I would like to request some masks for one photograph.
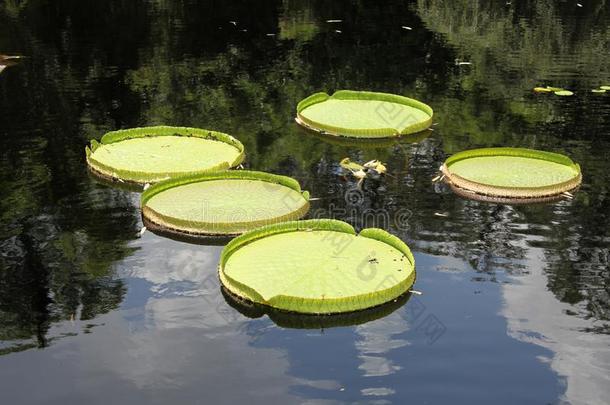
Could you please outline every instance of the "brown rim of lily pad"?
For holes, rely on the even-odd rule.
[[[369,149],[380,148],[385,148],[393,146],[397,144],[412,144],[421,142],[431,136],[432,132],[432,128],[427,128],[419,132],[396,137],[376,138],[361,138],[341,136],[334,135],[309,126],[305,123],[300,122],[298,117],[295,117],[295,121],[298,125],[299,130],[306,134],[321,140],[326,143],[337,146],[365,148]]]
[[[180,176],[154,184],[142,193],[141,200],[142,215],[155,233],[171,235],[174,239],[181,237],[204,242],[235,236],[258,227],[302,218],[309,210],[309,192],[301,190],[299,183],[290,177],[255,171],[236,170]]]
[[[163,226],[151,221],[143,214],[141,216],[143,225],[145,226],[148,231],[158,236],[180,242],[205,246],[224,246],[237,235],[210,235],[191,233],[187,233],[169,228]]]
[[[521,148],[485,148],[460,152],[447,159],[440,169],[444,179],[458,195],[470,199],[494,203],[517,204],[545,203],[558,201],[570,196],[572,192],[578,189],[582,181],[581,168],[569,158],[561,154]]]
[[[148,183],[154,183],[175,177],[231,169],[242,163],[245,157],[243,144],[228,134],[205,129],[187,127],[157,126],[126,129],[108,132],[99,141],[93,140],[85,149],[87,165],[90,172],[98,179],[105,180],[109,183],[141,187]]]

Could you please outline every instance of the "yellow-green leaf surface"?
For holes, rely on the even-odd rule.
[[[421,131],[430,126],[433,113],[430,107],[416,100],[396,95],[381,93],[347,91],[343,90],[329,96],[325,93],[317,93],[302,101],[297,108],[298,118],[311,128],[337,135],[357,137],[388,137],[413,133]]]
[[[327,220],[311,220],[276,225],[257,230],[234,240],[225,248],[221,259],[220,276],[226,288],[233,293],[246,299],[282,310],[306,313],[329,313],[346,312],[368,308],[387,302],[405,293],[413,285],[415,274],[413,257],[407,246],[397,238],[379,229],[367,229],[357,235],[350,226],[339,221]]]
[[[566,90],[558,90],[560,91],[555,91],[554,94],[560,96],[572,96],[574,93],[572,91]]]
[[[226,169],[240,163],[243,158],[243,146],[235,139],[225,134],[193,128],[173,127],[151,127],[107,133],[102,139],[101,144],[92,141],[92,148],[87,150],[87,160],[92,169],[105,176],[138,183],[155,182],[178,175],[215,170]]]
[[[276,222],[301,218],[308,210],[308,192],[303,193],[295,180],[287,177],[258,172],[242,171],[202,174],[194,176],[179,177],[154,185],[143,193],[142,204],[145,217],[159,225],[192,234],[219,235],[241,233],[259,226]]]
[[[546,187],[569,181],[578,176],[580,172],[580,168],[565,156],[526,149],[498,148],[489,148],[463,152],[452,156],[447,162],[447,166],[450,172],[470,181],[487,185],[510,188],[515,187]]]

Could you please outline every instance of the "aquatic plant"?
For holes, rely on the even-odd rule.
[[[238,140],[227,134],[204,129],[183,127],[158,126],[154,127],[136,128],[109,132],[102,137],[100,143],[93,139],[86,149],[86,160],[93,173],[107,179],[140,184],[156,182],[179,175],[194,174],[217,170],[224,170],[238,165],[244,160],[244,147]]]
[[[443,175],[446,180],[458,194],[475,199],[503,202],[539,202],[550,201],[554,199],[571,196],[570,192],[580,185],[582,178],[579,165],[566,156],[556,153],[520,148],[486,148],[460,152],[448,158],[441,168]]]
[[[214,172],[176,177],[153,185],[142,193],[141,202],[142,214],[149,228],[175,234],[207,236],[236,235],[263,225],[302,218],[309,210],[309,192],[302,191],[298,182],[289,177],[260,172],[239,170],[233,171]]]
[[[377,306],[397,298],[407,292],[415,280],[415,261],[408,246],[398,238],[381,229],[364,229],[358,235],[351,225],[337,220],[324,219],[280,223],[259,228],[234,239],[226,246],[221,255],[219,267],[219,276],[225,288],[232,294],[246,300],[281,310],[303,313],[322,314],[348,312]]]
[[[386,138],[415,133],[427,129],[432,123],[433,110],[427,105],[419,101],[399,95],[361,91],[340,90],[330,96],[326,93],[316,93],[299,102],[297,106],[297,123],[312,130],[330,135],[363,138]]]

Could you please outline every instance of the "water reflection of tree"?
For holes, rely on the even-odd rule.
[[[583,166],[585,184],[575,201],[547,207],[520,207],[513,228],[528,245],[543,248],[550,290],[562,301],[573,304],[585,316],[608,321],[610,314],[610,295],[608,267],[608,212],[608,178],[605,152],[610,146],[598,135],[607,131],[608,112],[603,101],[586,96],[589,90],[610,77],[610,61],[605,56],[610,45],[610,32],[606,23],[609,10],[603,1],[590,2],[583,9],[576,9],[574,3],[560,3],[549,1],[504,3],[459,1],[439,2],[419,0],[417,10],[427,27],[442,34],[449,44],[456,48],[457,56],[471,61],[473,68],[460,71],[450,81],[449,87],[465,90],[467,95],[460,111],[452,104],[454,100],[445,100],[440,108],[459,114],[462,119],[447,122],[442,127],[467,135],[464,140],[454,136],[444,141],[446,151],[451,152],[477,145],[514,145],[551,148],[566,152]],[[530,89],[545,80],[550,80],[557,85],[576,86],[585,102],[565,104],[550,101],[540,102],[526,95]],[[490,108],[482,110],[497,116],[497,122],[489,131],[485,126],[486,119],[478,105],[476,117],[467,110],[475,105],[469,99],[474,95],[477,100],[489,100]],[[509,111],[514,115],[511,120],[499,118],[496,113]],[[444,231],[438,228],[436,236]]]
[[[8,74],[4,74],[0,86],[0,172],[7,174],[0,181],[3,195],[0,206],[0,340],[5,341],[0,354],[35,347],[43,347],[58,336],[48,334],[55,323],[70,319],[86,321],[119,306],[126,291],[122,281],[113,278],[112,264],[131,253],[125,242],[135,233],[136,216],[131,199],[127,194],[97,186],[88,179],[82,157],[84,141],[115,125],[109,117],[115,116],[116,94],[105,94],[100,90],[110,74],[101,66],[114,56],[105,50],[120,51],[120,47],[104,29],[92,30],[93,24],[114,24],[125,10],[100,9],[81,18],[76,2],[64,2],[51,9],[43,2],[7,2],[0,5],[0,46],[28,56],[27,60]],[[137,38],[138,24],[132,25],[124,30],[125,38]],[[78,39],[86,34],[92,36],[94,45],[85,45]],[[127,53],[136,54],[134,47]]]

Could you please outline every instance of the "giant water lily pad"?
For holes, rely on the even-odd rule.
[[[292,178],[260,172],[242,171],[225,171],[177,177],[155,184],[143,192],[141,202],[143,216],[148,226],[177,235],[221,236],[228,235],[236,235],[263,225],[297,219],[305,215],[309,208],[309,193],[302,191],[298,182]]]
[[[219,276],[225,288],[231,293],[246,300],[281,310],[303,313],[322,314],[349,312],[377,306],[395,299],[408,291],[415,280],[414,258],[406,244],[396,237],[380,229],[366,229],[357,234],[349,224],[334,220],[308,220],[282,223],[264,227],[247,233],[231,241],[223,251],[219,268]]]
[[[580,166],[564,155],[548,152],[518,148],[487,148],[460,152],[450,157],[444,164],[441,169],[447,180],[458,193],[471,198],[502,202],[539,202],[550,201],[578,187],[582,180]]]
[[[359,138],[386,138],[415,133],[425,130],[431,125],[433,112],[429,106],[417,100],[397,95],[372,92],[342,90],[336,92],[331,96],[325,93],[316,93],[301,101],[297,107],[297,123],[307,128],[324,134]]]
[[[90,168],[96,175],[109,179],[140,184],[156,182],[175,176],[227,169],[241,163],[244,157],[244,149],[241,143],[229,135],[213,131],[195,128],[158,126],[154,127],[138,128],[109,132],[103,136],[100,143],[92,141],[91,146],[86,148],[87,161]]]

